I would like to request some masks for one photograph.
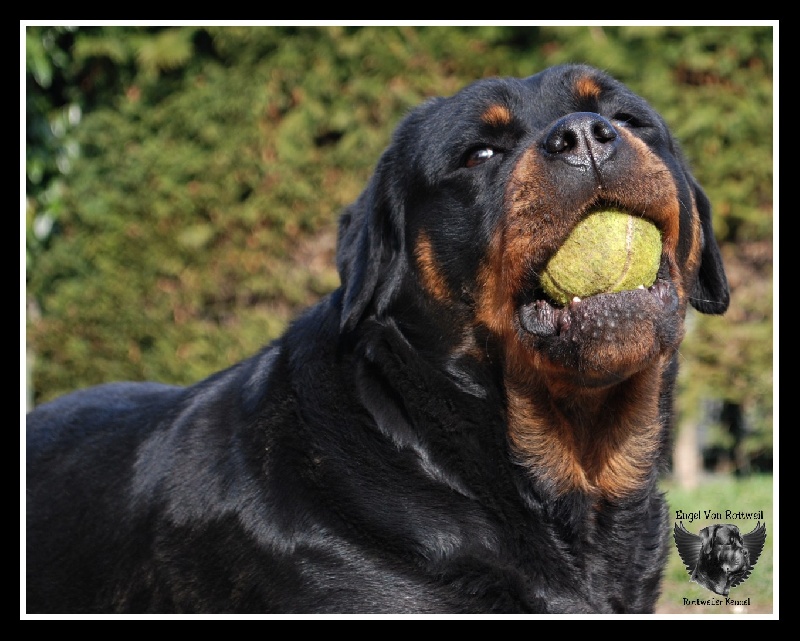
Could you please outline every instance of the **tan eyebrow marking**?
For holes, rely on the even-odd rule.
[[[583,98],[598,98],[601,92],[601,88],[594,79],[588,76],[581,76],[575,83],[575,87],[578,97]]]
[[[484,111],[481,117],[484,122],[493,126],[499,126],[508,125],[512,120],[512,115],[510,110],[504,105],[494,104]]]

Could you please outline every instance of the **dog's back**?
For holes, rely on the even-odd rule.
[[[126,509],[138,448],[147,437],[157,431],[182,394],[181,389],[152,383],[118,383],[100,386],[71,394],[39,407],[28,416],[26,480],[27,500],[27,607],[29,612],[73,612],[102,611],[108,595],[97,591],[98,586],[104,586],[111,571],[122,571],[137,563],[129,548],[132,542],[126,533],[138,516]],[[86,597],[97,594],[96,600]]]

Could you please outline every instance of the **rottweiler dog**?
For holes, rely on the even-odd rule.
[[[668,550],[668,510],[656,484],[669,449],[674,386],[687,306],[714,315],[727,310],[729,287],[712,229],[710,206],[664,121],[648,103],[616,80],[589,66],[567,64],[528,77],[482,79],[450,97],[429,100],[404,117],[362,194],[341,215],[337,255],[341,286],[295,320],[284,335],[248,359],[187,388],[151,383],[112,383],[73,393],[34,409],[27,419],[27,611],[33,613],[644,613],[653,611]],[[540,271],[581,218],[608,206],[651,220],[662,234],[663,248],[657,279],[651,286],[554,303],[540,288]]]

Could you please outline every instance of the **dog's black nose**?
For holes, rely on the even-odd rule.
[[[610,122],[598,114],[589,112],[577,112],[559,119],[551,128],[544,140],[544,148],[550,154],[574,166],[592,166],[599,167],[614,155],[619,139],[617,131]]]

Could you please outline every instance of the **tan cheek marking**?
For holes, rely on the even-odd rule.
[[[491,106],[482,114],[481,119],[486,123],[495,127],[507,125],[512,121],[512,115],[509,109],[505,106],[496,104]]]
[[[424,288],[439,302],[445,302],[450,298],[450,294],[445,277],[441,273],[436,260],[434,251],[429,237],[423,231],[419,237],[415,249],[415,256]]]
[[[642,175],[639,180],[631,181],[632,186],[631,201],[643,203],[646,214],[658,222],[664,234],[666,247],[674,257],[678,241],[680,205],[676,186],[669,169],[663,162],[643,141],[621,127],[618,131],[625,139],[627,143],[636,151],[640,161],[637,171]]]
[[[575,86],[577,96],[582,99],[594,99],[598,98],[601,92],[601,88],[594,79],[588,76],[583,76],[576,81]]]
[[[567,216],[553,216],[550,212],[558,212],[561,205],[555,198],[556,191],[541,167],[542,162],[535,148],[530,148],[519,161],[509,182],[504,204],[506,212],[491,240],[485,260],[478,276],[477,321],[495,334],[508,340],[508,349],[515,351],[520,349],[513,324],[515,299],[533,265],[544,264],[548,250],[548,238],[566,235],[570,223]]]
[[[633,183],[629,197],[636,202],[642,203],[646,214],[658,223],[661,229],[665,252],[670,260],[673,270],[671,275],[676,286],[680,300],[685,302],[686,298],[685,274],[689,273],[685,266],[678,267],[677,247],[680,233],[680,203],[676,186],[669,169],[657,155],[642,141],[624,129],[617,130],[636,151],[640,159],[639,170],[643,178]],[[694,221],[691,233],[695,238],[698,233],[698,223]],[[691,209],[696,212],[694,204]]]
[[[554,190],[543,174],[536,150],[531,149],[519,162],[510,181],[505,200],[506,214],[492,237],[486,258],[478,275],[478,293],[476,297],[476,322],[485,327],[503,343],[507,368],[524,371],[537,371],[544,366],[539,355],[521,344],[514,323],[517,299],[527,274],[533,265],[543,261],[542,253],[547,250],[546,238],[552,234],[565,233],[560,217],[551,218],[549,211],[558,211],[558,204],[549,200]]]

